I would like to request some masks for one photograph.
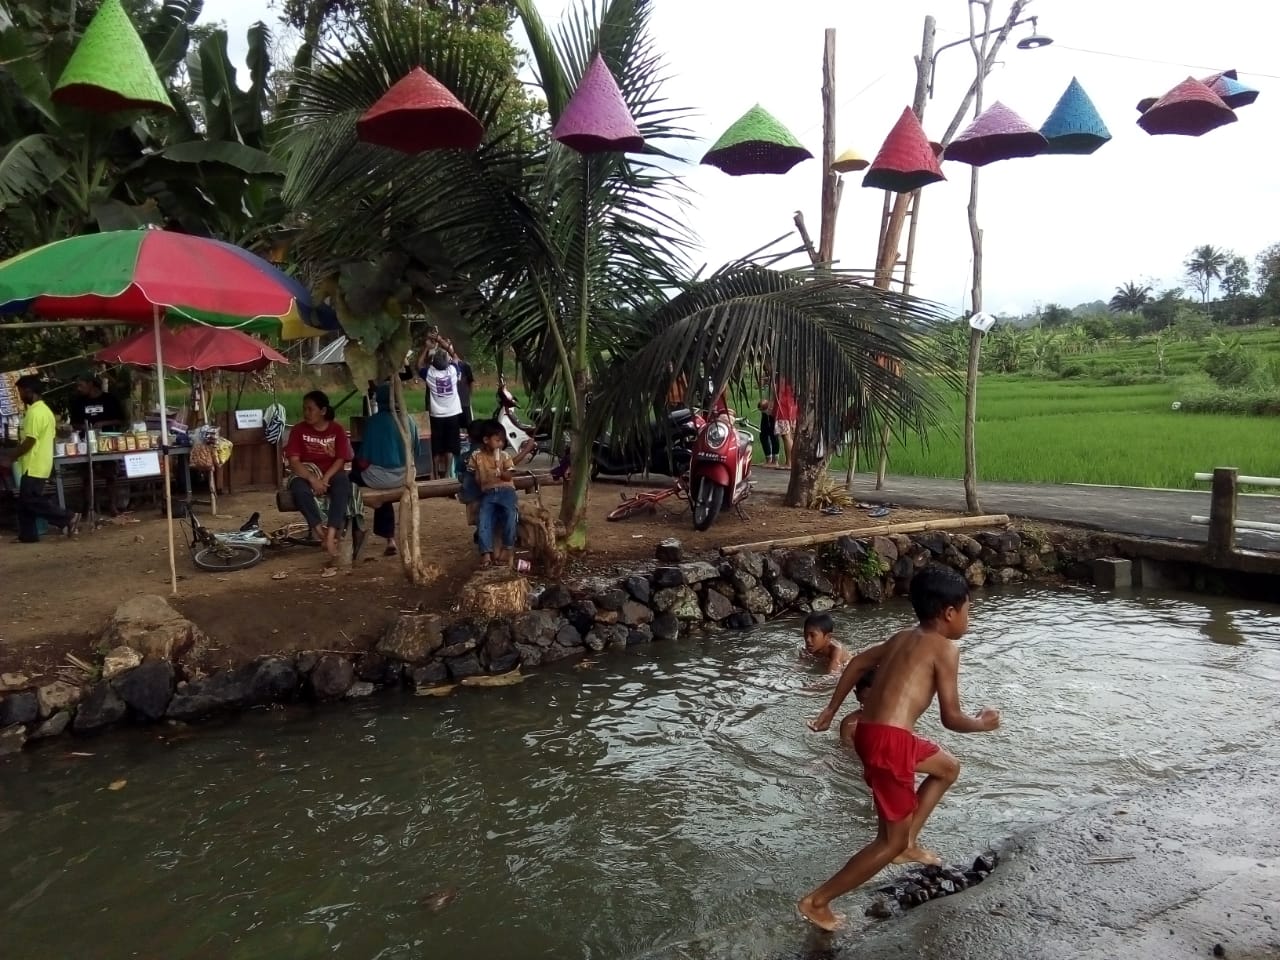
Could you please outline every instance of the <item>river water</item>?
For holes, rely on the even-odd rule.
[[[796,622],[743,634],[657,645],[536,672],[518,687],[459,691],[447,699],[384,696],[354,705],[261,712],[197,731],[143,730],[63,742],[0,767],[0,927],[4,956],[18,958],[379,958],[738,958],[795,956],[808,936],[791,909],[795,898],[832,872],[873,830],[874,816],[856,758],[803,725],[825,702],[812,665],[801,662]],[[1081,590],[1023,590],[977,597],[962,658],[961,691],[967,707],[998,706],[1005,725],[995,734],[963,736],[942,731],[932,713],[921,727],[960,756],[963,773],[922,839],[959,861],[1028,824],[1222,762],[1271,738],[1280,668],[1280,609],[1182,595],[1109,597]],[[906,605],[841,613],[839,633],[856,648],[909,621]]]

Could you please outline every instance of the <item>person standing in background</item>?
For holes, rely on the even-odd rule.
[[[20,445],[14,450],[0,454],[0,467],[8,469],[17,462],[22,474],[19,484],[18,514],[19,542],[34,543],[39,541],[38,520],[43,519],[53,526],[62,528],[66,536],[75,536],[81,515],[67,511],[45,492],[53,467],[56,418],[42,398],[43,384],[36,375],[19,377],[15,385],[26,408],[22,423]]]
[[[793,440],[798,414],[797,401],[791,384],[781,376],[776,376],[773,382],[773,402],[776,434],[781,443],[781,466],[790,467],[792,458]]]
[[[91,373],[83,373],[76,378],[75,395],[70,399],[69,419],[74,428],[86,431],[123,430],[126,422],[125,409],[117,396],[103,390],[101,380]],[[118,495],[118,460],[104,459],[95,464],[94,473],[103,477],[110,513],[114,516],[120,514],[122,507]],[[93,492],[88,485],[89,471],[85,470],[85,509]]]
[[[433,464],[433,476],[437,479],[448,478],[455,459],[461,455],[461,435],[463,411],[459,389],[459,376],[457,368],[450,361],[448,352],[442,347],[437,347],[431,357],[430,366],[421,367],[420,376],[425,381],[431,430],[431,448]]]

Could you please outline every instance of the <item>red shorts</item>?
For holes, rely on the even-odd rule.
[[[909,818],[917,807],[915,770],[918,764],[939,751],[939,746],[907,729],[894,726],[863,721],[858,724],[854,736],[855,749],[864,766],[864,779],[870,788],[878,814],[885,821],[896,822]]]

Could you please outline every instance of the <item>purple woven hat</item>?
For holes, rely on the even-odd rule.
[[[1150,135],[1171,135],[1198,136],[1236,120],[1236,115],[1217,94],[1201,81],[1189,77],[1162,97],[1139,117],[1137,123]]]
[[[944,156],[946,160],[981,166],[998,161],[1037,155],[1046,151],[1048,144],[1046,138],[1012,110],[997,101],[976,118],[973,123],[947,146]]]
[[[587,154],[610,152],[638,152],[644,149],[644,141],[616,82],[601,55],[597,53],[588,66],[576,90],[570,99],[552,133],[553,138],[580,153]]]
[[[889,134],[863,180],[863,187],[875,188],[902,193],[906,193],[945,179],[940,167],[936,150],[925,134],[919,120],[911,108],[907,107]]]

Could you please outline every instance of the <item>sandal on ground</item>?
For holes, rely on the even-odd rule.
[[[397,548],[393,545],[388,545],[383,552],[383,557],[393,557],[398,555]]]

